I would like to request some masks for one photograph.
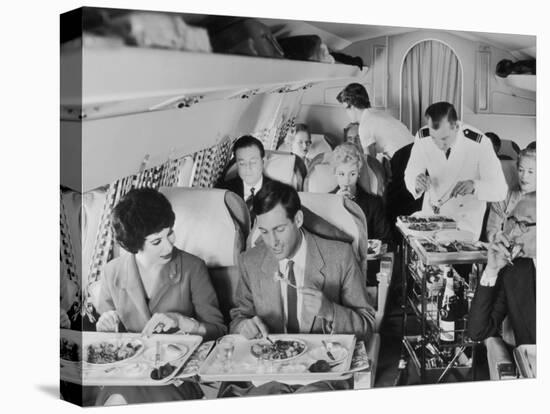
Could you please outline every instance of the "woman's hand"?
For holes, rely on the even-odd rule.
[[[353,197],[353,195],[350,190],[349,187],[342,187],[344,188],[340,188],[337,192],[337,194],[341,195],[347,198],[352,199]]]
[[[488,251],[488,257],[487,268],[493,271],[498,271],[508,264],[511,258],[510,251],[509,252],[510,243],[506,236],[502,232],[498,232],[494,237],[493,240],[489,246]]]
[[[142,332],[143,335],[149,336],[155,333],[164,333],[173,329],[176,328],[181,331],[187,333],[193,333],[198,331],[199,323],[193,319],[174,312],[169,312],[167,313],[155,313],[147,323]]]
[[[60,328],[64,328],[69,329],[70,327],[71,323],[66,311],[65,310],[60,308]]]
[[[118,315],[115,310],[111,310],[103,313],[98,320],[96,326],[96,331],[107,332],[116,332],[118,329],[119,319]]]

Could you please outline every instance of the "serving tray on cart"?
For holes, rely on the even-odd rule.
[[[306,346],[306,351],[298,357],[280,361],[266,361],[256,357],[251,351],[252,346],[262,340],[248,340],[239,335],[230,335],[234,338],[235,344],[234,352],[229,364],[223,361],[216,346],[199,370],[199,375],[202,381],[250,381],[255,382],[274,381],[294,383],[347,378],[354,353],[356,339],[354,335],[293,334],[289,335],[282,334],[280,335],[269,335],[273,341],[280,340],[296,339],[304,342]],[[340,363],[327,372],[311,372],[307,369],[315,362],[321,358],[330,363],[331,361],[324,351],[323,340],[329,343],[338,343],[346,350],[347,354]]]
[[[89,386],[96,385],[100,386],[119,385],[129,386],[138,385],[160,386],[168,384],[180,370],[202,341],[202,337],[197,335],[161,334],[155,334],[147,338],[137,333],[83,332],[61,330],[61,340],[66,339],[76,342],[80,348],[81,361],[77,362],[60,359],[61,369],[60,375],[62,380]],[[93,344],[106,343],[124,343],[130,341],[141,344],[142,348],[130,359],[104,364],[92,364],[87,361],[88,347]],[[155,365],[155,358],[157,341],[161,352],[160,367],[167,362],[175,368],[170,374],[158,381],[150,377]]]
[[[424,264],[434,265],[439,264],[453,264],[478,262],[482,263],[487,261],[487,250],[483,243],[479,242],[465,243],[463,244],[473,249],[476,245],[477,250],[442,251],[433,251],[428,247],[432,244],[421,237],[409,237],[409,244],[419,256]]]

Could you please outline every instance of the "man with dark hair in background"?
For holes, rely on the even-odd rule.
[[[410,132],[405,125],[388,113],[371,108],[370,100],[367,92],[364,86],[358,83],[350,83],[337,96],[338,102],[342,104],[351,122],[359,122],[359,135],[361,143],[365,153],[374,156],[378,154],[382,154],[389,158],[400,148],[412,142],[413,138]]]
[[[425,113],[428,125],[420,129],[417,133],[405,174],[405,183],[410,192],[416,200],[424,194],[423,211],[429,214],[440,214],[454,218],[459,229],[471,232],[475,240],[479,240],[487,201],[502,201],[506,196],[507,186],[501,166],[489,139],[476,129],[458,121],[456,111],[453,105],[447,102],[438,102],[429,106]]]
[[[270,178],[264,175],[264,167],[265,151],[262,142],[256,138],[250,135],[245,135],[237,139],[233,145],[232,149],[237,169],[238,176],[222,184],[221,187],[233,192],[237,194],[244,199],[251,213],[251,221],[254,222],[254,218],[252,210],[253,201],[254,197],[266,183],[272,181]]]

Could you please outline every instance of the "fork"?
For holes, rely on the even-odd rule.
[[[327,355],[331,360],[335,361],[336,359],[330,351],[328,346],[325,340],[323,340],[321,341],[326,350]]]

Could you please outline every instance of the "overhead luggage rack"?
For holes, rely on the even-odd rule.
[[[367,68],[361,70],[356,66],[222,54],[189,52],[124,46],[88,47],[63,51],[61,57],[61,77],[68,80],[76,68],[82,68],[82,85],[63,82],[61,94],[62,118],[68,120],[92,119],[168,109],[182,109],[203,101],[237,98],[245,99],[261,93],[290,93],[307,89],[319,82],[356,79],[365,76]]]

